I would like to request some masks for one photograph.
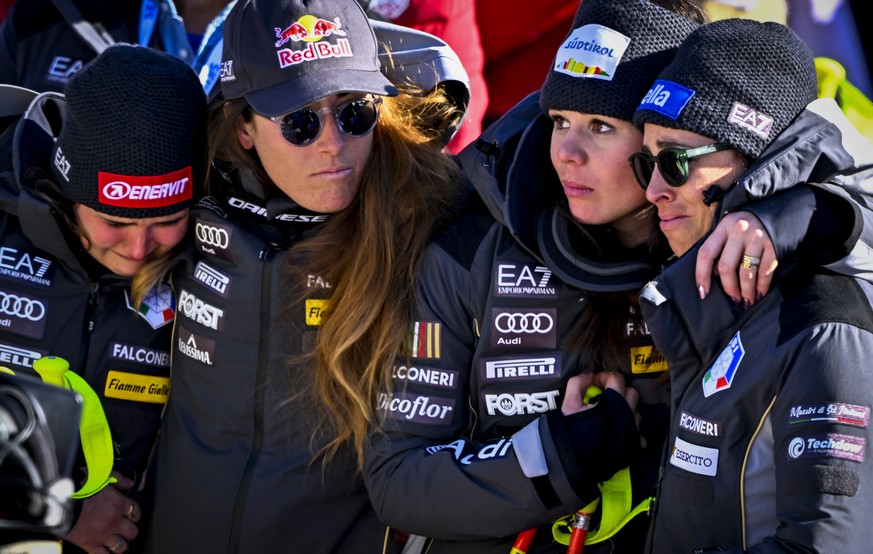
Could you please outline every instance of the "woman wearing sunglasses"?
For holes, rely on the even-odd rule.
[[[867,517],[873,507],[873,461],[869,423],[873,375],[868,369],[873,343],[873,287],[867,282],[834,271],[859,275],[870,267],[869,246],[860,242],[859,209],[823,192],[826,188],[842,196],[867,194],[860,207],[868,205],[873,150],[829,99],[816,100],[816,73],[811,52],[791,30],[779,24],[730,19],[703,26],[686,38],[673,63],[663,71],[635,113],[634,122],[644,128],[644,152],[630,159],[649,200],[657,207],[661,228],[678,259],[644,289],[639,302],[656,344],[670,364],[672,404],[671,429],[649,552],[860,552],[869,550],[873,535]],[[825,183],[807,188],[810,203],[830,202],[833,219],[814,222],[821,244],[801,244],[795,253],[780,257],[771,292],[746,311],[738,308],[715,285],[703,300],[691,284],[698,243],[721,216],[745,208],[752,199],[774,195],[804,182]],[[787,218],[770,234],[796,234],[798,224]],[[758,269],[758,256],[746,253],[743,264],[752,272]]]
[[[442,152],[445,130],[464,116],[440,91],[419,96],[399,91],[382,73],[402,67],[433,79],[444,66],[415,65],[405,50],[392,53],[397,66],[380,67],[374,30],[355,0],[246,2],[238,1],[225,20],[221,96],[211,107],[209,125],[211,175],[207,197],[193,211],[196,258],[177,275],[179,320],[174,333],[173,388],[151,474],[153,525],[148,529],[146,551],[160,554],[190,552],[391,552],[399,545],[374,514],[360,476],[358,457],[370,422],[374,389],[384,380],[382,370],[406,341],[413,271],[435,225],[448,215],[462,188],[455,163]],[[444,65],[447,53],[429,52]],[[402,46],[411,46],[417,38],[409,34]]]

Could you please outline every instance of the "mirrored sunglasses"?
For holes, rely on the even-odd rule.
[[[289,143],[296,146],[305,146],[315,141],[320,135],[324,127],[323,113],[332,113],[339,129],[344,133],[353,137],[365,136],[374,129],[378,120],[380,106],[382,102],[382,97],[368,97],[355,99],[339,104],[334,107],[326,107],[316,110],[307,107],[281,116],[273,116],[268,119],[279,124],[283,138]]]

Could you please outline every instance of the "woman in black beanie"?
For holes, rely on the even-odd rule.
[[[0,174],[0,354],[3,363],[16,373],[34,375],[38,358],[49,355],[65,359],[96,396],[84,395],[87,415],[101,406],[106,419],[97,427],[110,433],[99,437],[113,447],[95,458],[86,447],[76,463],[75,518],[65,540],[63,552],[123,552],[137,535],[142,511],[136,499],[168,395],[171,330],[176,303],[166,275],[185,249],[190,209],[204,178],[206,147],[206,100],[196,74],[178,58],[142,47],[119,45],[108,48],[73,77],[62,94],[44,93],[35,98],[20,121],[1,135],[4,152],[13,151],[12,168]],[[84,430],[95,424],[89,415],[82,423],[82,445],[102,444]]]
[[[642,291],[640,305],[656,344],[670,365],[672,407],[669,446],[651,537],[650,552],[868,552],[873,534],[867,518],[873,505],[873,464],[869,424],[873,379],[868,358],[873,350],[873,286],[859,277],[870,268],[869,232],[859,214],[869,203],[873,146],[850,125],[832,99],[816,99],[816,74],[811,52],[789,28],[775,23],[730,19],[707,24],[691,34],[644,98],[633,118],[645,130],[643,150],[630,160],[648,199],[657,207],[661,229],[678,259]],[[815,217],[810,234],[819,241],[801,240],[794,252],[781,253],[770,292],[748,310],[739,309],[713,282],[694,290],[694,263],[700,241],[720,218],[737,216],[753,199],[784,196],[786,191],[803,193],[789,208],[776,204],[787,216],[776,228],[764,224],[771,236],[802,236],[808,232],[802,212],[813,206],[829,209],[829,217]],[[741,271],[752,280],[766,263],[757,252],[743,252]],[[840,198],[862,198],[855,206]]]

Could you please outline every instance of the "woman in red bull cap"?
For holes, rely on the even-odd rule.
[[[149,480],[154,498],[145,551],[154,553],[225,552],[383,552],[399,547],[385,525],[377,520],[361,480],[359,460],[372,417],[375,390],[384,380],[384,370],[407,339],[414,269],[434,227],[451,212],[462,188],[455,162],[442,153],[444,130],[463,116],[443,94],[416,96],[400,92],[383,74],[373,28],[355,0],[283,1],[271,2],[239,1],[228,15],[224,28],[221,95],[210,110],[210,194],[192,210],[196,258],[174,280],[180,298],[173,353],[173,388]]]
[[[206,130],[206,100],[196,74],[180,59],[143,47],[120,45],[107,48],[68,83],[64,96],[50,91],[37,96],[15,126],[8,127],[0,139],[6,152],[13,151],[12,167],[0,176],[0,363],[18,374],[36,375],[34,365],[43,355],[63,357],[96,395],[92,398],[83,395],[87,414],[99,402],[111,436],[109,456],[94,463],[86,447],[76,465],[75,518],[63,545],[64,552],[124,552],[137,535],[142,513],[137,497],[168,394],[171,331],[176,303],[166,275],[186,244],[190,207],[205,176]]]

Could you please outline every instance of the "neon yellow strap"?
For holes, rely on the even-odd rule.
[[[80,424],[80,439],[87,466],[87,478],[85,484],[71,496],[75,499],[80,499],[92,496],[109,484],[117,481],[111,475],[114,459],[113,445],[110,431],[100,399],[88,383],[77,374],[69,370],[69,364],[63,358],[48,356],[34,362],[34,368],[41,376],[45,382],[65,387],[79,394],[84,402]]]
[[[873,141],[873,103],[856,87],[847,78],[846,70],[840,63],[830,58],[816,57],[815,62],[818,84],[818,97],[823,98],[834,98],[846,116],[863,136]]]
[[[631,510],[632,500],[632,489],[629,468],[625,468],[617,473],[607,481],[599,484],[601,492],[601,518],[599,527],[587,534],[585,544],[594,544],[611,538],[632,519],[640,513],[648,511],[655,498],[648,497]],[[553,536],[556,541],[564,545],[569,545],[573,518],[573,514],[563,517],[554,522],[552,529]]]

